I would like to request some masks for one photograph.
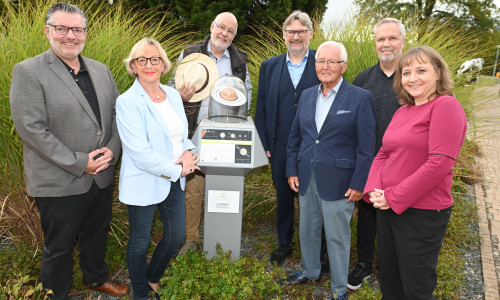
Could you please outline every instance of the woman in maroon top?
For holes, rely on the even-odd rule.
[[[437,280],[437,260],[452,209],[453,199],[450,193],[452,182],[452,168],[464,141],[467,125],[464,110],[452,93],[453,83],[449,69],[440,55],[432,47],[422,46],[408,50],[401,58],[394,77],[394,87],[403,106],[396,112],[383,138],[382,147],[373,162],[365,188],[364,199],[379,209],[377,217],[378,254],[381,288],[384,299],[434,299],[433,294]]]

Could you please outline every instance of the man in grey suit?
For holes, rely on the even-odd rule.
[[[42,284],[45,289],[52,290],[54,299],[67,299],[72,285],[73,244],[78,240],[83,283],[87,288],[115,295],[125,295],[128,291],[127,285],[109,279],[105,256],[111,209],[115,166],[121,149],[121,145],[115,121],[115,101],[119,93],[109,69],[99,62],[79,56],[85,44],[87,19],[84,13],[79,7],[65,3],[57,3],[50,8],[45,17],[46,24],[44,29],[51,46],[48,51],[14,66],[10,94],[11,112],[15,127],[23,142],[24,164],[27,193],[35,199],[35,203],[40,212],[41,224],[45,236],[42,254]]]

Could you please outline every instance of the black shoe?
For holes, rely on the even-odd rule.
[[[289,276],[284,280],[283,279],[280,283],[284,285],[297,285],[306,283],[311,281],[313,281],[304,275],[303,276],[303,272],[298,272]],[[313,280],[317,282],[320,280],[318,279],[317,280]]]
[[[321,258],[321,274],[329,274],[330,270],[329,260],[327,258],[323,258],[322,260]]]
[[[278,249],[277,249],[271,254],[271,258],[270,259],[271,263],[277,262],[278,265],[282,264],[286,258],[290,256],[292,253],[292,249],[290,245],[284,246],[285,245],[280,245]]]
[[[372,272],[370,268],[363,263],[362,262],[358,262],[354,269],[349,272],[348,277],[348,282],[347,287],[352,290],[356,290],[359,289],[363,282],[365,280],[371,277]]]

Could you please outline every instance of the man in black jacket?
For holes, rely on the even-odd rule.
[[[393,82],[394,74],[403,50],[405,43],[405,27],[399,20],[392,18],[385,18],[378,22],[374,28],[376,52],[379,58],[379,62],[373,66],[360,72],[353,81],[353,85],[369,90],[373,93],[376,113],[376,126],[375,131],[376,139],[375,156],[381,147],[383,136],[396,110],[400,107],[397,96],[393,87]],[[360,287],[364,280],[369,278],[372,273],[372,267],[375,249],[376,227],[376,209],[370,204],[364,201],[359,201],[358,204],[357,242],[358,262],[354,269],[350,271],[348,278],[348,289],[355,290]]]

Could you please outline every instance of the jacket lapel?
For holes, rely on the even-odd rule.
[[[112,116],[112,112],[107,112],[105,103],[106,99],[106,93],[113,93],[109,89],[109,87],[103,86],[103,82],[109,82],[104,80],[99,79],[104,75],[99,72],[94,68],[94,64],[88,62],[87,58],[81,57],[84,61],[90,76],[97,97],[101,119],[101,124],[102,128],[101,128],[103,132],[107,132],[106,124],[105,120],[111,116]],[[94,116],[94,114],[91,115]],[[97,122],[97,120],[94,121]]]
[[[343,107],[344,104],[347,98],[348,93],[350,89],[350,86],[348,82],[343,77],[343,81],[339,89],[326,118],[320,131],[320,135],[323,131],[325,127],[326,128],[330,122],[332,122],[340,108]]]
[[[97,120],[88,102],[83,93],[68,71],[59,57],[53,52],[52,48],[50,48],[49,53],[48,59],[49,67],[64,83],[77,100],[78,100],[84,109],[93,121],[98,125]],[[98,88],[95,92],[97,93]],[[102,116],[102,110],[101,113]]]
[[[272,68],[272,72],[273,74],[271,77],[274,83],[270,86],[275,88],[271,88],[271,92],[270,99],[274,99],[273,100],[274,111],[277,112],[278,108],[279,91],[281,87],[280,86],[281,78],[286,58],[286,53],[281,55],[276,59],[276,60],[274,68]]]
[[[309,108],[308,110],[310,113],[309,119],[311,122],[310,126],[312,127],[316,136],[317,136],[318,132],[316,124],[316,115],[315,117],[316,111],[316,105],[317,99],[319,95],[319,89],[321,85],[315,85],[316,89],[315,91],[311,93],[311,97],[308,99],[308,103],[307,104]]]
[[[164,119],[161,115],[157,108],[156,108],[154,103],[149,97],[137,79],[136,79],[133,85],[133,86],[137,93],[140,97],[142,101],[144,101],[150,112],[158,123],[162,125],[160,126],[167,136],[171,136],[170,135],[167,124]]]
[[[304,74],[305,73],[307,73],[307,85],[305,86],[309,87],[317,84],[319,81],[317,77],[315,66],[315,51],[311,49],[309,49],[308,60]]]

